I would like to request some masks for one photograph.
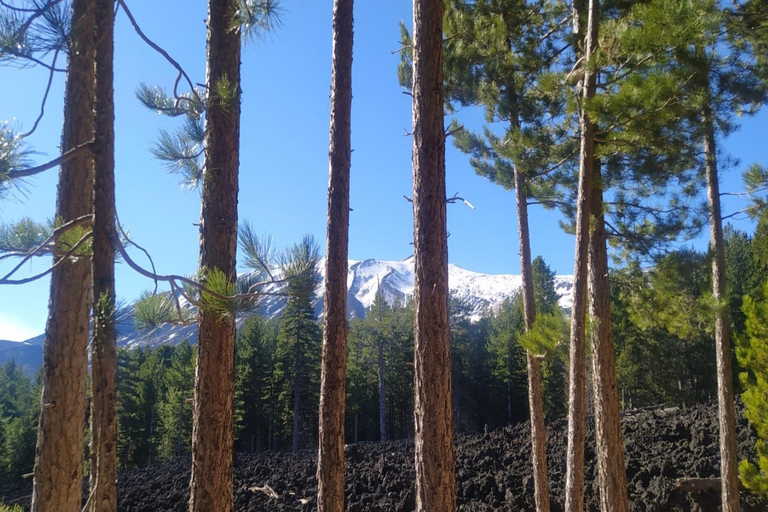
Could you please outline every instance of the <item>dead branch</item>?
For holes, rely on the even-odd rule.
[[[58,47],[54,53],[52,60],[51,67],[49,71],[49,75],[45,91],[42,100],[39,114],[30,130],[19,137],[23,138],[29,137],[35,132],[40,122],[44,116],[46,103],[50,92],[55,71],[55,67],[60,50]]]
[[[9,273],[0,280],[0,285],[16,285],[25,284],[41,278],[49,274],[64,261],[68,259],[92,236],[92,232],[88,232],[75,244],[74,244],[70,250],[45,271],[33,276],[26,278],[17,280],[7,279],[18,270],[19,266],[16,267]]]
[[[205,104],[199,96],[195,87],[191,79],[178,62],[174,59],[162,48],[146,36],[129,9],[124,0],[117,0],[120,7],[122,7],[134,29],[141,39],[149,46],[162,56],[179,72],[174,87],[174,95],[177,101],[187,100],[189,99],[178,96],[177,91],[177,86],[182,76],[185,79],[189,87],[191,93],[201,107]]]
[[[60,156],[44,164],[34,167],[11,171],[8,178],[12,179],[30,177],[36,175],[65,163],[80,155],[86,151],[91,149],[93,144],[93,139],[72,149],[64,153]]]

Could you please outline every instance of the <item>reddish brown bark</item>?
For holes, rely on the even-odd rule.
[[[543,407],[542,384],[540,362],[533,354],[527,353],[528,388],[529,407],[531,426],[532,459],[534,482],[534,495],[537,512],[549,512],[550,508],[549,483],[548,482],[545,421]],[[516,167],[514,173],[517,210],[522,282],[522,289],[525,330],[530,331],[533,327],[536,315],[528,217],[528,207],[526,194],[525,179]]]
[[[615,364],[614,341],[612,328],[605,223],[603,213],[603,192],[601,184],[600,163],[595,160],[591,194],[591,212],[593,224],[589,247],[590,335],[594,399],[594,411],[596,435],[596,450],[601,512],[628,512],[629,508],[623,443],[621,430],[619,396]]]
[[[444,9],[443,0],[413,0],[413,147],[415,288],[414,292],[415,312],[414,328],[415,336],[414,374],[415,378],[415,439],[416,511],[446,512],[455,510],[455,464],[451,393],[450,329],[449,321],[445,165],[445,139],[443,113],[442,69],[443,55],[442,22]]]
[[[88,255],[79,255],[62,262],[54,268],[51,275],[49,313],[46,328],[40,417],[38,431],[32,500],[32,510],[38,512],[80,512],[82,497],[83,453],[86,407],[87,357],[91,263]],[[65,104],[62,149],[64,153],[92,140],[94,133],[93,115],[94,87],[94,29],[93,4],[92,0],[73,0],[72,5],[72,28],[69,38],[69,57],[65,90]],[[59,176],[56,217],[61,223],[92,214],[93,163],[90,151],[86,151],[62,164]],[[59,248],[54,254],[54,261],[60,260],[66,251]]]
[[[705,132],[704,148],[706,160],[706,169],[710,232],[710,246],[714,253],[712,264],[713,284],[713,296],[718,306],[715,319],[715,340],[718,388],[718,418],[720,437],[721,471],[722,486],[721,491],[723,512],[736,512],[740,511],[738,466],[735,425],[736,424],[732,368],[729,312],[727,302],[725,251],[720,201],[719,180],[716,156],[716,141],[713,114],[709,102],[703,110],[703,120]]]
[[[318,512],[344,512],[344,456],[345,434],[344,426],[346,398],[345,392],[347,327],[347,286],[348,264],[349,199],[351,156],[351,129],[353,22],[353,0],[335,0],[333,14],[333,47],[331,93],[331,120],[329,154],[329,181],[324,308],[323,343],[320,408],[318,472]]]
[[[114,241],[116,237],[114,134],[113,58],[114,1],[110,0],[95,0],[96,34],[96,74],[94,168],[95,166],[93,245],[93,293],[94,301],[92,359],[91,442],[90,446],[91,468],[89,511],[94,512],[114,512],[117,508],[117,396],[116,379],[117,365],[115,319],[115,252]]]
[[[236,254],[240,121],[240,99],[241,29],[236,23],[238,3],[230,0],[209,0],[208,17],[207,70],[206,84],[208,93],[205,134],[205,173],[203,178],[200,235],[200,266],[203,273],[220,272],[233,284],[236,278]],[[235,317],[209,308],[199,308],[192,455],[190,512],[233,512],[233,476],[232,472],[235,327]]]
[[[594,127],[582,105],[580,109],[580,144],[575,253],[573,299],[569,353],[569,397],[568,420],[568,441],[566,467],[565,512],[579,512],[583,511],[584,491],[585,395],[586,367],[585,340],[587,300],[590,196],[594,155]],[[596,48],[598,20],[598,0],[589,0],[589,13],[586,34],[584,38],[584,60],[588,62]],[[583,65],[584,75],[581,84],[582,102],[596,95],[596,78],[587,65]],[[580,31],[577,15],[583,7],[582,2],[574,3],[574,19],[577,35]]]

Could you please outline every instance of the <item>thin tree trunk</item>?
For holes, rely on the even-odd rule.
[[[91,512],[114,512],[117,508],[117,462],[116,458],[117,442],[117,394],[116,377],[117,365],[115,319],[116,306],[115,285],[115,249],[114,242],[116,235],[115,220],[116,216],[115,189],[113,68],[114,32],[114,4],[112,0],[96,0],[95,6],[96,28],[96,51],[95,134],[94,157],[95,179],[93,196],[94,204],[93,248],[93,310],[92,375],[91,440],[90,450],[91,462],[91,495],[89,500]]]
[[[450,331],[448,300],[448,279],[445,162],[445,142],[442,81],[443,45],[442,23],[444,8],[443,0],[413,0],[413,144],[415,296],[415,340],[414,373],[415,381],[415,443],[416,511],[447,512],[455,510],[455,462],[452,414]]]
[[[568,440],[566,468],[565,512],[579,512],[583,511],[584,490],[585,398],[586,365],[585,340],[587,303],[590,196],[594,155],[594,127],[582,105],[580,109],[580,144],[575,253],[573,300],[569,352],[569,379]],[[598,0],[589,0],[589,12],[584,54],[584,60],[588,62],[597,45],[598,11]],[[587,65],[582,65],[584,74],[581,85],[583,102],[594,96],[596,89],[596,78]],[[578,20],[582,6],[574,2],[574,21],[577,33],[581,31]]]
[[[379,411],[379,419],[380,441],[385,443],[387,440],[387,425],[386,402],[386,388],[384,368],[383,339],[380,331],[377,349],[378,377]],[[380,317],[379,322],[381,322],[381,315]]]
[[[715,339],[718,385],[718,396],[722,489],[722,512],[739,512],[739,486],[735,427],[736,423],[733,384],[729,315],[727,300],[724,245],[716,152],[716,144],[714,122],[711,106],[708,102],[704,107],[703,118],[705,133],[704,147],[706,159],[706,167],[710,231],[710,245],[714,253],[712,265],[713,281],[713,296],[718,306],[715,321]]]
[[[589,262],[590,320],[591,328],[590,337],[592,356],[597,465],[600,491],[600,506],[602,512],[628,512],[629,508],[624,451],[621,428],[618,387],[615,364],[614,341],[612,327],[605,224],[603,212],[603,194],[600,163],[596,159],[593,168],[593,175],[591,195],[591,214],[594,221],[590,239]]]
[[[151,408],[151,410],[149,441],[148,465],[152,465],[153,459],[152,461],[154,434],[154,427],[155,407],[154,402]]]
[[[528,391],[531,430],[532,456],[534,483],[534,494],[537,512],[550,512],[550,500],[547,468],[546,433],[543,405],[541,370],[539,360],[527,351]],[[528,209],[525,179],[515,166],[514,173],[516,202],[517,206],[518,227],[522,281],[522,290],[525,330],[530,331],[533,327],[536,315],[528,217]]]
[[[37,512],[79,512],[81,507],[83,470],[83,449],[86,409],[87,351],[89,328],[89,309],[91,262],[89,256],[79,255],[70,258],[54,267],[51,275],[49,309],[46,330],[42,376],[41,408],[38,427],[31,510]],[[65,96],[64,120],[61,149],[63,153],[92,140],[94,135],[93,113],[94,91],[94,22],[92,0],[72,0],[72,27],[69,37],[69,55]],[[93,163],[91,154],[87,152],[62,164],[59,174],[56,219],[66,222],[92,213]],[[53,262],[58,262],[66,251],[57,246]]]
[[[334,0],[333,27],[330,140],[329,149],[329,181],[324,309],[323,342],[320,407],[318,471],[318,512],[344,512],[344,463],[346,396],[345,388],[347,344],[347,295],[351,146],[352,60],[353,40],[353,0]]]
[[[200,239],[200,268],[207,272],[220,271],[231,284],[236,281],[236,256],[240,122],[240,96],[241,32],[237,20],[238,3],[230,0],[209,0],[208,15],[207,72],[206,84],[208,93],[205,134],[205,171],[202,188]],[[190,512],[231,512],[233,508],[233,479],[232,475],[235,318],[202,307],[199,311],[192,449]]]

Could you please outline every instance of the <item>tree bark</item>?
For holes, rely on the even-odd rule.
[[[51,275],[49,309],[44,346],[44,362],[42,373],[41,408],[38,429],[31,510],[37,512],[80,512],[82,496],[83,450],[86,408],[87,354],[89,327],[89,309],[91,262],[89,257],[78,254],[55,266]],[[69,55],[65,96],[64,120],[61,150],[65,153],[92,140],[94,135],[93,112],[94,90],[94,22],[92,0],[72,0],[72,27],[69,37]],[[63,223],[92,213],[93,173],[92,154],[88,151],[63,163],[59,174],[56,219]],[[58,262],[67,251],[57,244],[53,263]]]
[[[721,470],[722,486],[721,491],[723,512],[739,512],[739,485],[735,426],[736,422],[732,370],[730,328],[727,300],[724,238],[723,233],[716,151],[716,143],[714,121],[711,104],[707,103],[704,108],[703,119],[705,133],[704,148],[706,160],[706,169],[710,232],[710,246],[714,254],[712,263],[713,283],[713,296],[717,305],[715,321],[715,339],[718,387],[718,419],[720,436]],[[711,93],[707,87],[707,95]]]
[[[115,220],[116,216],[115,193],[113,58],[114,48],[114,0],[95,0],[96,31],[96,50],[95,133],[94,156],[95,179],[93,194],[94,209],[93,232],[93,312],[91,434],[90,454],[91,460],[91,494],[89,502],[91,512],[112,512],[117,510],[117,458],[117,392],[116,379],[117,365],[115,319],[116,298],[115,293],[115,249],[114,242],[116,235]]]
[[[230,0],[209,0],[206,86],[208,91],[205,134],[205,167],[202,190],[200,237],[200,266],[203,272],[220,271],[233,284],[236,278],[236,258],[240,117],[240,99],[241,29],[234,22],[237,18],[238,3]],[[233,508],[233,479],[232,475],[235,318],[207,308],[199,308],[192,455],[190,512],[231,512]]]
[[[345,387],[347,344],[347,292],[351,149],[352,59],[353,47],[353,0],[334,0],[333,16],[332,74],[331,83],[331,115],[329,157],[329,180],[324,309],[323,341],[320,408],[318,471],[318,512],[344,512],[345,461],[344,457],[345,433],[344,429],[346,397]]]
[[[415,283],[415,318],[414,323],[415,345],[414,368],[415,386],[415,441],[416,511],[446,512],[455,510],[455,462],[451,396],[450,326],[449,321],[445,165],[445,138],[443,112],[442,69],[443,55],[442,24],[444,8],[443,0],[413,0],[413,183]]]
[[[591,195],[591,214],[594,222],[589,244],[589,274],[591,341],[592,357],[597,466],[600,492],[600,506],[602,512],[628,512],[629,508],[623,443],[622,438],[618,388],[615,364],[614,341],[612,327],[605,224],[603,212],[603,194],[600,163],[596,159],[593,168],[593,175]]]
[[[534,482],[534,495],[537,512],[550,512],[550,501],[547,466],[546,433],[543,405],[542,384],[540,362],[535,356],[527,352],[528,393],[531,429],[532,459]],[[522,282],[522,290],[525,330],[530,331],[533,327],[536,315],[532,265],[525,179],[521,172],[515,167],[514,171],[516,206],[517,204],[518,228]]]
[[[580,108],[580,143],[575,252],[573,300],[569,349],[569,378],[568,441],[566,467],[565,512],[579,512],[583,511],[584,491],[585,395],[586,367],[585,340],[587,300],[590,196],[594,155],[594,128],[583,105]],[[589,12],[583,58],[587,63],[596,48],[598,21],[598,0],[589,0]],[[596,78],[587,65],[582,65],[584,74],[581,84],[582,102],[596,95]],[[574,21],[577,34],[581,31],[578,21],[583,2],[574,2]]]

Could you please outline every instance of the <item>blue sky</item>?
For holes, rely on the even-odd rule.
[[[281,29],[264,40],[247,44],[243,53],[240,218],[249,220],[258,231],[272,235],[278,248],[298,241],[304,233],[313,233],[324,248],[327,197],[329,100],[332,0],[284,0]],[[412,208],[402,195],[411,195],[411,139],[405,135],[411,124],[411,102],[397,84],[399,21],[411,22],[411,3],[407,0],[392,0],[385,2],[356,2],[355,24],[352,183],[351,192],[350,259],[404,259],[412,253]],[[160,127],[171,129],[177,124],[140,106],[133,93],[140,82],[171,87],[176,72],[137,37],[124,14],[119,13],[116,30],[116,169],[118,212],[122,224],[130,229],[132,237],[150,251],[160,273],[191,273],[196,269],[198,253],[199,192],[183,190],[147,150]],[[474,175],[466,157],[449,145],[447,151],[447,189],[468,199],[477,207],[473,211],[461,204],[449,206],[449,260],[456,265],[484,273],[519,273],[514,195]],[[173,55],[196,82],[205,82],[205,2],[184,0],[127,1],[146,34]],[[0,339],[25,339],[44,331],[49,289],[47,279],[26,285],[0,287]],[[42,69],[0,68],[0,117],[28,130],[37,115],[47,76]],[[541,255],[558,274],[573,273],[573,239],[558,228],[559,214],[534,207],[531,212],[532,251]],[[0,204],[0,222],[11,222],[27,215],[41,221],[53,216],[56,190],[56,170],[30,181],[26,194]],[[40,163],[56,156],[61,127],[63,76],[54,82],[43,121],[30,141]],[[742,129],[726,141],[728,150],[746,164],[768,160],[768,147],[764,137],[767,115],[763,112],[744,121]],[[117,270],[117,295],[129,301],[153,284],[120,263]],[[740,191],[739,169],[723,176],[723,191]],[[460,119],[473,126],[483,120],[479,113],[464,109]],[[44,269],[48,259],[26,266],[29,273]],[[726,202],[726,213],[742,207],[739,198]],[[706,232],[694,244],[706,248]],[[737,224],[751,233],[750,222]]]

